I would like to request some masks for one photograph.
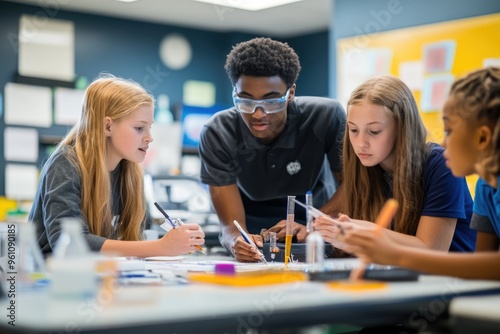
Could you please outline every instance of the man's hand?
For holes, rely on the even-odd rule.
[[[242,236],[238,236],[234,241],[233,246],[232,244],[231,250],[233,254],[237,261],[242,262],[256,262],[260,261],[260,255],[256,249],[253,246],[249,244],[244,240]],[[249,234],[249,237],[251,237],[256,245],[259,247],[263,246],[262,238],[258,235]]]
[[[269,232],[276,232],[277,240],[281,241],[285,241],[286,233],[286,220],[282,220],[274,226],[262,232],[261,235],[264,240],[269,240]],[[293,236],[296,236],[297,242],[301,243],[305,242],[308,234],[305,226],[301,224],[294,222],[293,225]]]

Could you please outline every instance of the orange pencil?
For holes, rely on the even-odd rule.
[[[388,199],[382,208],[380,212],[375,221],[376,226],[375,233],[379,234],[382,228],[387,228],[392,220],[398,208],[398,202],[394,199]],[[353,280],[361,279],[364,273],[367,263],[360,262],[359,267],[353,269],[350,275],[350,279]]]

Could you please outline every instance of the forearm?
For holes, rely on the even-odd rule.
[[[100,252],[103,253],[117,254],[121,256],[125,256],[146,257],[163,255],[164,256],[178,255],[175,250],[169,249],[170,248],[165,249],[161,248],[158,240],[140,241],[126,241],[118,240],[106,239],[102,246]]]
[[[418,237],[405,234],[386,229],[382,230],[386,235],[388,237],[393,241],[400,245],[405,246],[428,249],[429,247],[420,239]]]
[[[441,240],[438,238],[428,238],[428,240],[422,239],[418,237],[418,232],[416,236],[397,232],[390,230],[384,230],[384,233],[393,241],[400,245],[405,246],[434,250],[449,251],[451,240],[451,236],[449,241],[445,242],[438,242]],[[443,235],[441,239],[446,239]],[[437,234],[439,232],[434,232]]]
[[[448,253],[419,249],[408,247],[402,247],[398,253],[397,265],[420,271],[431,274],[452,276],[470,279],[489,279],[500,280],[500,266],[497,265],[500,263],[500,252],[466,253]]]
[[[232,248],[234,244],[236,239],[240,234],[236,227],[232,228],[229,226],[223,225],[221,233],[221,237],[220,240],[222,244],[228,251],[232,252]]]
[[[212,202],[213,205],[219,219],[221,227],[221,235],[220,240],[222,244],[227,250],[232,251],[235,240],[239,235],[239,232],[233,222],[235,220],[246,230],[245,213],[239,190],[235,184],[231,185],[221,187],[209,186],[209,190]]]
[[[449,251],[452,241],[457,221],[456,218],[425,216],[421,216],[415,236],[408,235],[392,231],[386,230],[384,232],[391,240],[401,245],[422,248],[444,251]]]

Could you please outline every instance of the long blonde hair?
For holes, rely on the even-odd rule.
[[[90,84],[86,91],[81,116],[78,123],[71,130],[58,146],[58,149],[68,149],[72,151],[69,157],[79,169],[81,174],[81,208],[83,215],[86,219],[91,233],[106,237],[111,236],[112,202],[110,174],[107,168],[106,162],[107,150],[104,118],[109,117],[113,120],[118,120],[129,115],[141,106],[154,104],[153,98],[137,83],[107,74],[101,76]],[[146,206],[143,182],[143,170],[140,164],[126,160],[122,160],[117,168],[121,168],[119,177],[121,214],[116,237],[123,240],[141,240],[141,225],[146,217]]]
[[[477,166],[481,176],[488,181],[495,179],[500,175],[500,67],[488,67],[473,72],[463,77],[456,80],[452,85],[449,96],[452,100],[455,107],[452,112],[467,120],[469,119],[474,120],[473,124],[488,125],[492,131],[492,144],[484,159]]]
[[[391,76],[380,76],[368,80],[354,90],[348,102],[348,106],[366,102],[384,107],[385,111],[396,122],[396,136],[394,148],[395,162],[392,178],[392,195],[400,204],[392,226],[394,231],[415,236],[423,203],[423,168],[426,162],[426,139],[427,133],[421,118],[414,98],[408,87],[398,78]],[[363,166],[353,150],[347,128],[344,135],[343,160],[343,169],[346,194],[342,201],[341,212],[346,214],[353,218],[374,221],[387,198],[383,191],[391,182],[387,181],[387,175],[379,165],[371,167]]]

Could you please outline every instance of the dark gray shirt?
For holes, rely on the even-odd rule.
[[[71,154],[71,150],[65,149],[62,151],[57,151],[49,157],[42,169],[38,186],[33,205],[29,215],[29,220],[35,224],[39,244],[43,253],[46,254],[52,252],[61,232],[61,220],[68,217],[79,218],[82,222],[82,226],[83,234],[91,250],[96,251],[100,250],[106,238],[92,234],[89,231],[86,218],[81,211],[81,178],[79,170],[68,158],[65,154]],[[113,211],[113,215],[119,215],[119,184],[118,180],[120,165],[111,174]],[[114,231],[109,238],[116,238]]]
[[[245,208],[246,222],[250,233],[259,233],[261,228],[269,228],[282,219],[286,219],[286,196],[293,195],[303,202],[305,193],[310,189],[313,193],[315,206],[319,207],[329,200],[335,191],[335,183],[332,172],[341,172],[341,158],[343,135],[345,130],[346,114],[342,107],[336,100],[317,97],[295,97],[293,102],[289,104],[287,111],[287,122],[285,128],[276,140],[269,144],[264,143],[253,136],[237,111],[233,108],[216,113],[207,123],[202,130],[199,148],[202,163],[201,172],[201,181],[209,185],[218,186],[238,184]],[[305,215],[296,205],[296,221],[304,223]]]

